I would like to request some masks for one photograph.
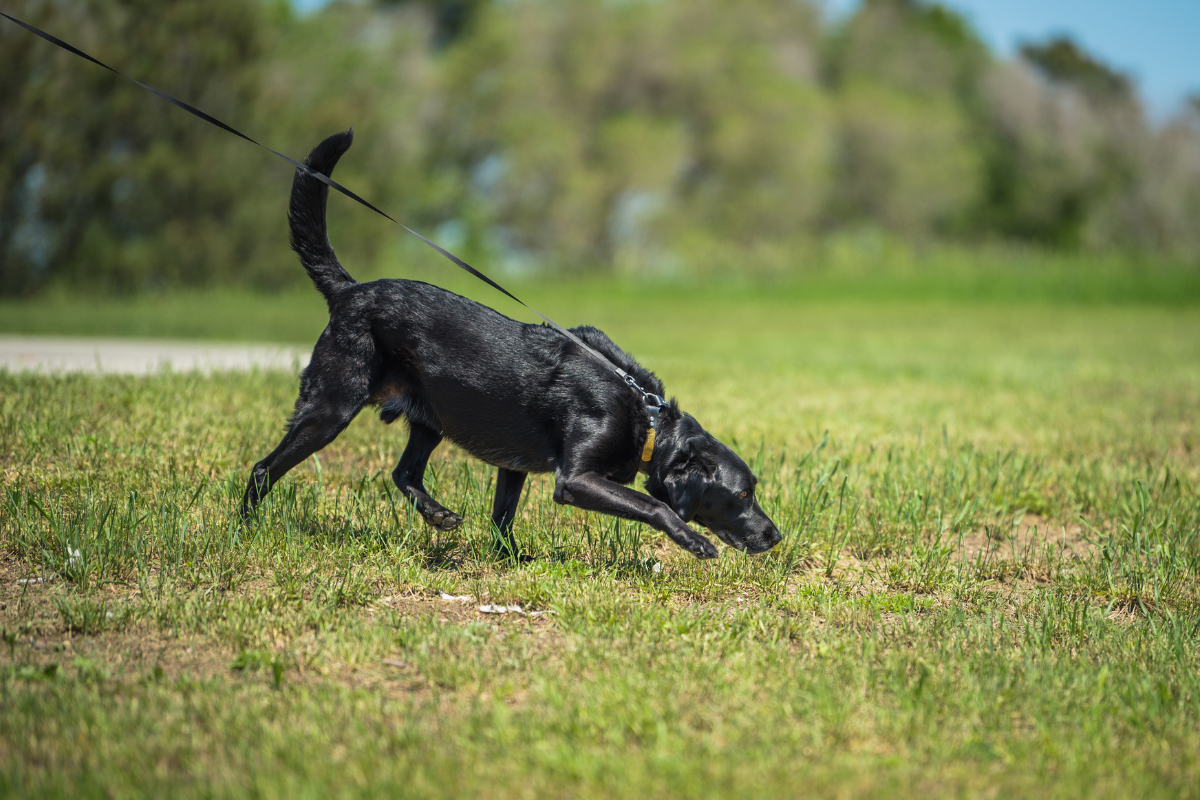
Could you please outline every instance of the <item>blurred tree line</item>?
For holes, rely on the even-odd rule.
[[[335,3],[300,17],[282,0],[15,0],[10,12],[74,43],[120,70],[187,100],[283,151],[301,157],[319,138],[354,124],[360,135],[338,179],[466,256],[517,269],[530,267],[660,269],[718,256],[739,265],[844,231],[868,230],[909,240],[1020,241],[1055,248],[1104,248],[1195,260],[1200,247],[1200,103],[1165,124],[1150,124],[1131,81],[1066,39],[1030,44],[1013,60],[997,58],[957,13],[919,0],[866,0],[850,18],[832,25],[807,0],[384,0]],[[291,172],[278,161],[5,22],[0,32],[0,292],[21,294],[51,283],[134,291],[170,285],[282,286],[304,280],[285,245],[284,216]],[[353,264],[395,250],[398,232],[369,213],[335,201],[337,245]]]

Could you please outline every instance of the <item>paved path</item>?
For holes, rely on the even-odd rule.
[[[248,370],[255,367],[290,370],[308,364],[310,349],[280,345],[211,343],[188,341],[51,337],[0,335],[0,369],[53,373],[74,372],[137,374],[152,374],[164,369],[175,371],[201,371]]]

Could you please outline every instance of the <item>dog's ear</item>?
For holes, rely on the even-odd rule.
[[[694,517],[703,495],[708,481],[706,476],[697,463],[693,462],[685,468],[667,477],[663,482],[670,500],[670,506],[684,522],[689,522]]]

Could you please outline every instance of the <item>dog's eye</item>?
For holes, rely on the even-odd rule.
[[[745,499],[748,495],[748,491],[742,491],[739,495],[739,499]]]

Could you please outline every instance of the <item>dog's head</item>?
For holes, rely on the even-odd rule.
[[[664,434],[657,444],[646,488],[651,495],[668,504],[683,521],[696,523],[710,530],[729,546],[753,554],[765,552],[780,542],[782,537],[777,527],[761,508],[755,494],[757,478],[741,458],[705,430],[690,415],[680,414],[663,426]]]

